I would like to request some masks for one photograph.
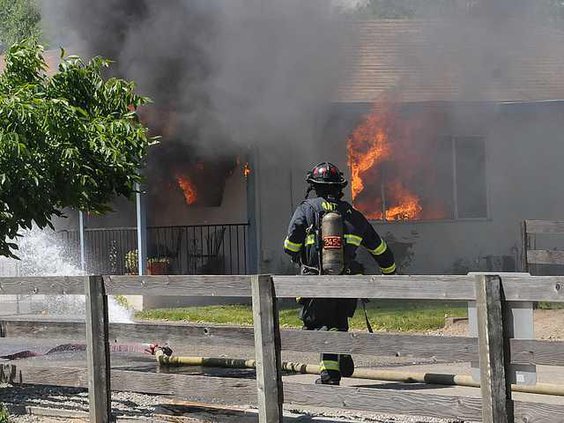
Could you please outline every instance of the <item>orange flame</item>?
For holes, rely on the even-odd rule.
[[[195,204],[198,200],[198,196],[196,188],[192,181],[188,177],[177,175],[176,178],[179,186],[183,192],[185,199],[186,203],[190,206]]]
[[[384,163],[394,161],[394,156],[402,153],[393,149],[390,140],[395,134],[394,129],[394,114],[390,107],[383,107],[382,104],[377,104],[369,115],[365,117],[358,127],[354,129],[347,142],[348,162],[351,172],[351,187],[353,204],[370,219],[379,220],[409,220],[420,219],[423,211],[419,198],[413,193],[409,191],[397,176],[391,175],[382,176],[382,168]]]
[[[246,180],[249,177],[252,171],[250,166],[248,162],[246,162],[243,167],[242,170],[243,174]]]
[[[351,186],[353,202],[364,189],[363,175],[369,170],[380,164],[390,156],[390,151],[384,116],[373,112],[355,129],[348,140],[347,146],[348,154],[348,161],[351,172]]]
[[[401,199],[401,204],[392,206],[386,209],[385,214],[385,220],[412,220],[420,218],[423,209],[422,208],[418,197],[410,192],[397,181],[391,185],[390,190],[391,191],[396,193],[396,197]]]

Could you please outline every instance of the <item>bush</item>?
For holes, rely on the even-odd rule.
[[[114,298],[117,304],[126,309],[130,309],[132,308],[127,299],[124,295],[115,295]]]
[[[134,274],[138,273],[138,251],[139,250],[135,249],[127,252],[125,256],[125,268],[128,273],[134,273]]]
[[[1,403],[0,404],[0,423],[9,423],[9,414],[7,409],[5,405]]]

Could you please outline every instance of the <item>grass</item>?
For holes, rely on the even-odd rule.
[[[9,415],[8,411],[6,407],[3,403],[0,403],[0,423],[9,423]]]
[[[564,309],[564,303],[558,303],[544,302],[540,302],[536,305],[538,309],[547,310],[551,310]]]
[[[417,332],[438,329],[444,326],[446,316],[462,317],[467,315],[467,307],[465,303],[452,303],[424,301],[372,301],[367,306],[368,315],[374,330],[401,332]],[[226,324],[252,326],[252,312],[250,306],[242,305],[226,305],[224,306],[211,306],[159,309],[136,312],[136,319],[149,320],[182,321],[197,323]],[[290,328],[301,328],[302,324],[298,317],[298,307],[289,307],[279,310],[280,326]],[[364,315],[360,306],[350,322],[351,329],[366,330]]]

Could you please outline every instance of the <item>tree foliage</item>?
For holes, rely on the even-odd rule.
[[[24,39],[38,36],[40,29],[39,23],[41,18],[40,11],[36,0],[0,0],[0,44],[7,46]]]
[[[564,0],[490,0],[486,2],[474,0],[366,0],[356,13],[359,17],[367,17],[379,19],[412,19],[446,17],[466,15],[474,15],[486,7],[486,13],[490,13],[493,8],[505,15],[509,16],[521,13],[526,16],[534,16],[544,21],[561,24],[564,17]]]
[[[146,98],[136,95],[134,83],[116,78],[104,79],[102,73],[110,62],[97,57],[86,63],[74,55],[61,60],[58,73],[51,76],[44,74],[47,68],[42,49],[35,41],[25,41],[14,45],[7,51],[5,71],[0,77],[0,255],[12,256],[17,246],[8,240],[15,238],[21,228],[31,228],[34,223],[40,228],[51,226],[50,220],[53,215],[60,215],[63,208],[71,207],[94,213],[109,212],[109,202],[117,195],[131,196],[140,177],[139,171],[143,166],[147,148],[155,140],[147,136],[147,130],[139,122],[135,110],[147,102]]]

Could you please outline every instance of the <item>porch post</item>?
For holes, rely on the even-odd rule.
[[[135,188],[136,190],[136,212],[137,234],[138,265],[138,275],[146,275],[147,251],[147,238],[146,215],[146,201],[144,193],[141,190],[140,184],[136,184]]]
[[[85,248],[85,233],[84,214],[83,212],[79,210],[78,215],[79,213],[79,231],[80,253],[80,262],[81,270],[82,272],[86,272]]]

